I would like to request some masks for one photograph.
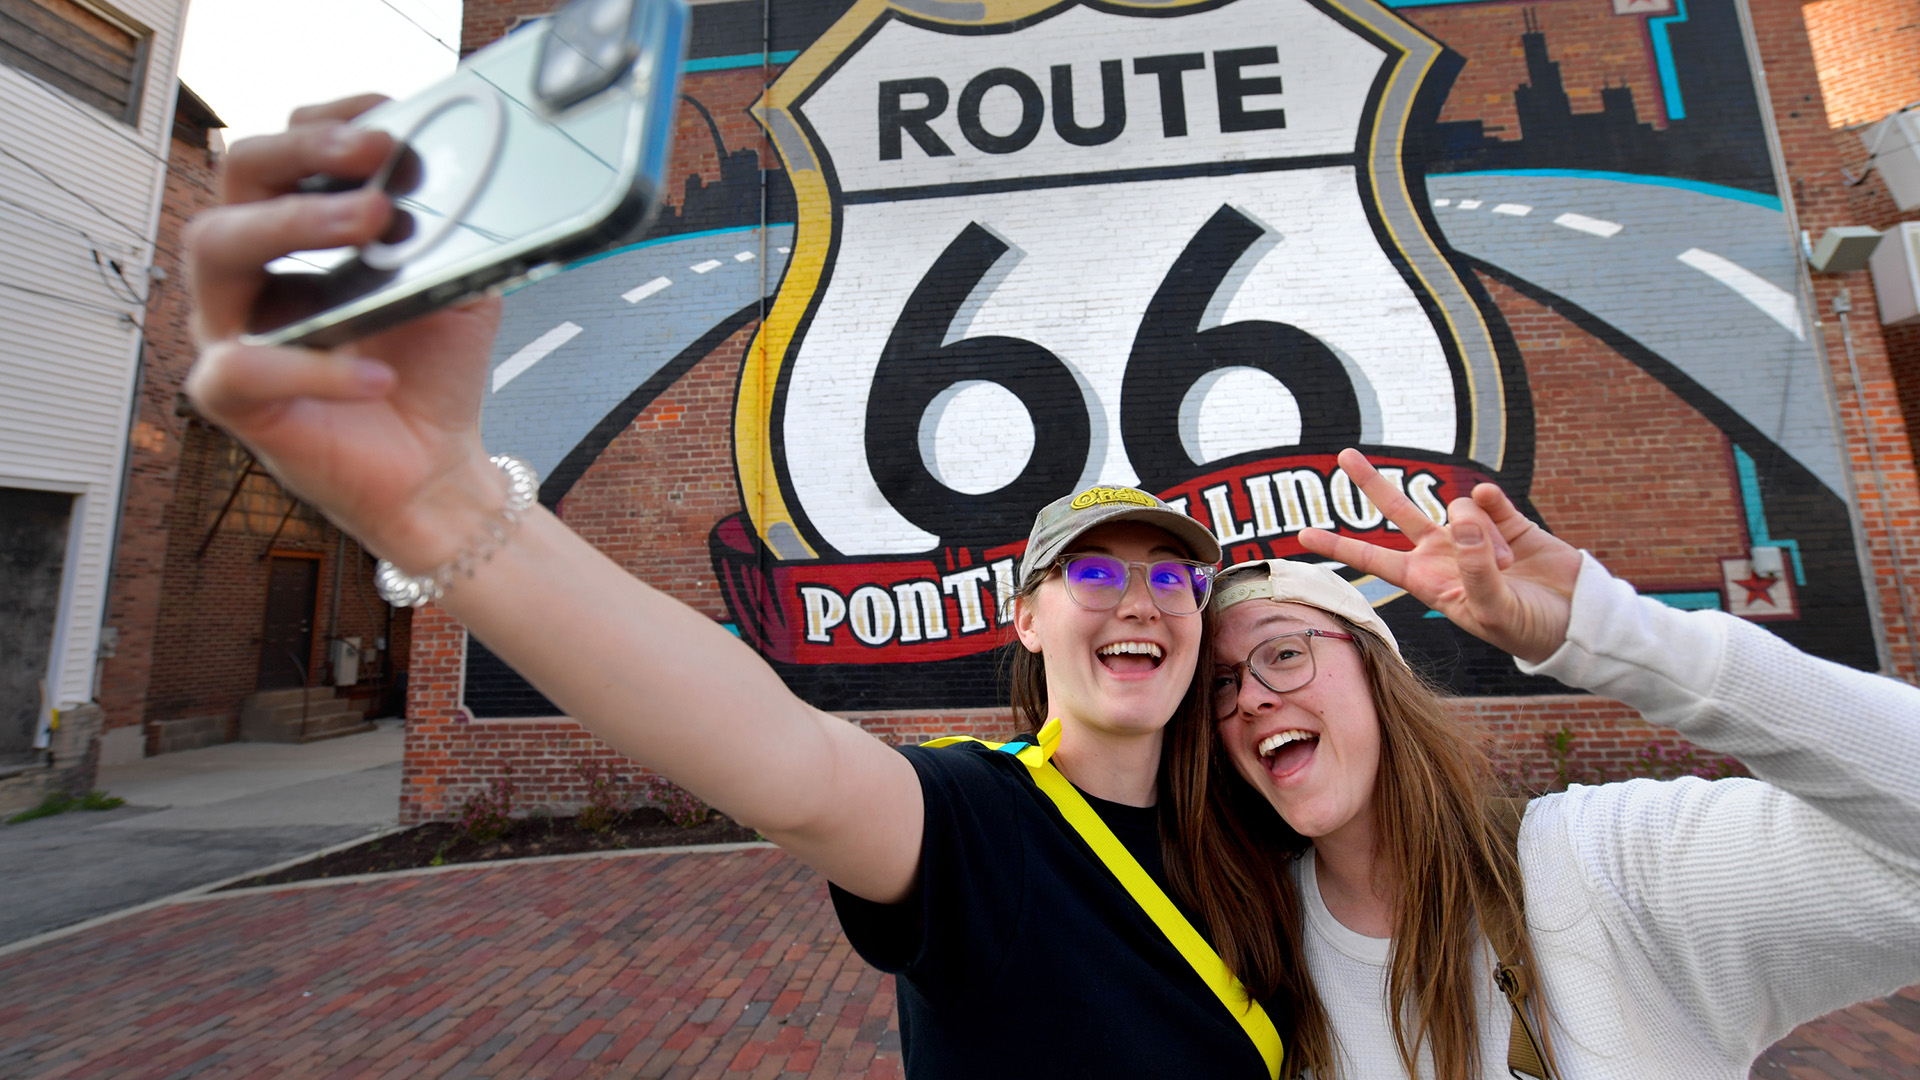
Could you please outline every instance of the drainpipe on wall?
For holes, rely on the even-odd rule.
[[[343,571],[346,546],[346,534],[336,526],[336,550],[334,555],[329,620],[327,631],[327,652],[330,681],[337,684],[337,677],[334,672],[334,655],[337,651],[338,629]]]

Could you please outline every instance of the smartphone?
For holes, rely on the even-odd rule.
[[[471,297],[557,272],[566,262],[630,239],[651,223],[667,168],[675,100],[689,26],[688,0],[571,0],[554,13],[465,58],[451,77],[408,99],[383,103],[353,121],[394,135],[395,153],[365,184],[387,190],[395,205],[394,223],[378,241],[361,247],[295,253],[269,265],[269,279],[251,313],[248,343],[332,347]],[[325,176],[302,182],[305,190],[340,190],[342,186]]]

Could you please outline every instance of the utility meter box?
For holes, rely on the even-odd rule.
[[[1894,113],[1859,133],[1864,149],[1873,157],[1873,165],[1881,174],[1899,208],[1904,211],[1920,207],[1920,108]]]
[[[330,658],[332,666],[333,679],[335,686],[351,686],[359,681],[359,670],[361,657],[360,637],[335,638],[330,644]]]
[[[1890,326],[1920,323],[1920,222],[1905,222],[1888,229],[1869,262],[1882,325]]]

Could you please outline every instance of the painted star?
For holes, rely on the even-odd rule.
[[[1771,589],[1777,583],[1775,579],[1755,574],[1747,579],[1732,582],[1747,590],[1748,595],[1745,604],[1763,603],[1776,607],[1770,596]]]

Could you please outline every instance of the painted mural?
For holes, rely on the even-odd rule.
[[[1007,601],[1028,524],[1044,502],[1092,483],[1138,485],[1213,527],[1232,559],[1301,554],[1293,536],[1310,525],[1393,542],[1378,512],[1331,464],[1338,448],[1358,444],[1431,516],[1485,478],[1579,543],[1645,555],[1642,587],[1681,607],[1721,607],[1759,620],[1812,652],[1870,668],[1876,658],[1849,518],[1847,476],[1734,0],[1549,0],[1539,3],[1336,0],[860,0],[852,3],[739,4],[699,6],[677,154],[687,179],[652,236],[510,296],[485,417],[488,445],[527,456],[543,474],[542,501],[559,507],[651,404],[729,340],[741,339],[729,437],[738,508],[710,523],[707,550],[729,623],[811,701],[832,709],[998,705]],[[1382,582],[1358,579],[1408,648],[1462,694],[1551,691]],[[465,701],[480,716],[549,715],[553,708],[474,643]],[[1645,381],[1666,412],[1639,412],[1610,393],[1621,382]],[[1683,493],[1653,531],[1639,492]]]

